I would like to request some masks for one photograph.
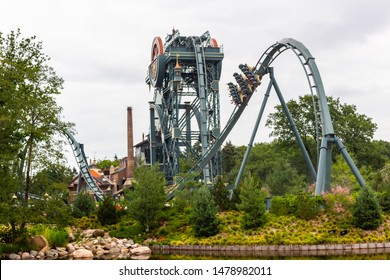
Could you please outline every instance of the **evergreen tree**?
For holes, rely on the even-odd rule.
[[[380,207],[378,201],[375,196],[373,192],[369,187],[365,187],[359,191],[355,204],[352,211],[353,218],[353,222],[356,227],[367,230],[371,230],[375,229],[382,223],[383,219]]]
[[[82,218],[80,217],[88,216],[95,213],[96,209],[96,205],[94,200],[88,192],[84,190],[78,193],[73,204],[73,216],[77,218]]]
[[[241,203],[237,205],[238,210],[243,211],[242,224],[243,228],[247,229],[259,227],[265,224],[266,220],[266,205],[265,203],[266,199],[266,195],[264,191],[262,191],[259,182],[249,173],[247,173],[240,187],[240,195]]]
[[[194,201],[191,217],[191,222],[195,232],[195,237],[205,237],[215,235],[218,231],[219,221],[217,217],[217,207],[214,201],[210,192],[207,187],[203,186],[195,192]]]
[[[140,222],[144,226],[146,231],[148,231],[153,223],[157,221],[158,214],[162,211],[164,206],[166,197],[165,194],[164,189],[166,182],[164,174],[159,170],[157,165],[151,167],[147,166],[142,166],[135,169],[134,176],[134,180],[135,182],[133,191],[127,191],[126,196],[128,208],[131,217]]]
[[[229,207],[229,193],[228,189],[225,185],[221,176],[219,176],[216,181],[211,191],[213,198],[219,209],[219,211],[224,211],[228,209]]]
[[[104,200],[98,204],[97,215],[99,221],[103,226],[105,225],[109,225],[116,224],[118,221],[118,217],[116,211],[115,204],[111,197],[109,196],[105,196]]]

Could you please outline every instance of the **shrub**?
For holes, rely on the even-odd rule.
[[[359,191],[352,213],[353,215],[353,222],[356,227],[367,230],[371,230],[375,229],[382,223],[383,219],[380,207],[378,201],[375,197],[373,191],[369,187],[365,187]]]
[[[56,228],[46,228],[44,235],[48,242],[51,248],[52,247],[64,247],[68,242],[69,235],[68,231],[64,228],[60,229]]]
[[[299,218],[307,220],[309,220],[313,219],[318,216],[324,204],[324,199],[320,196],[316,196],[312,197],[306,192],[301,191],[297,196],[296,212],[295,215]]]
[[[80,217],[88,216],[95,213],[96,209],[96,205],[94,200],[89,193],[90,192],[84,191],[80,191],[77,195],[73,204],[73,216],[77,218],[82,218]]]
[[[332,188],[330,193],[322,194],[325,201],[325,208],[327,212],[332,215],[340,222],[347,221],[351,220],[351,209],[353,204],[353,200],[350,194],[350,187],[335,186],[337,187]]]
[[[98,204],[97,215],[99,221],[103,226],[108,225],[116,224],[118,219],[117,216],[117,210],[115,206],[115,203],[110,196],[106,196],[102,202]]]
[[[280,216],[287,215],[289,211],[288,210],[288,203],[286,199],[280,196],[274,196],[271,201],[271,205],[270,212],[275,215],[278,216]]]

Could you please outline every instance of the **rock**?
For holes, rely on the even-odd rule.
[[[56,250],[52,249],[50,250],[45,253],[46,259],[52,260],[57,259],[58,259],[59,255],[59,254]]]
[[[92,236],[95,237],[99,237],[97,236],[104,237],[105,233],[105,231],[101,229],[95,229],[97,230],[93,231]]]
[[[38,236],[34,236],[31,240],[33,248],[34,247],[38,249],[38,251],[42,251],[44,253],[49,250],[49,244],[46,238],[42,235],[36,235]]]
[[[112,247],[109,251],[111,255],[115,255],[116,256],[120,254],[121,250],[119,247]]]
[[[90,251],[86,249],[77,249],[79,250],[74,251],[72,255],[74,259],[92,260],[94,257],[93,253]]]
[[[145,246],[138,246],[138,247],[131,249],[130,252],[133,256],[134,255],[138,256],[144,254],[151,254],[151,249],[149,247]]]
[[[23,260],[28,260],[32,259],[32,258],[29,252],[23,252],[21,258]]]
[[[9,255],[9,259],[12,260],[21,260],[21,256],[17,254],[12,253]]]
[[[134,260],[147,260],[151,257],[150,256],[149,254],[142,254],[140,255],[131,255],[131,257],[130,258]]]
[[[67,243],[66,250],[68,253],[68,254],[72,254],[75,250],[75,246],[74,248],[73,244],[69,243],[68,245]]]
[[[37,257],[38,255],[38,251],[34,250],[32,250],[31,249],[30,254],[32,257]]]

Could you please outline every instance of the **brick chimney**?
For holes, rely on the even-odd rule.
[[[127,178],[132,178],[133,176],[135,164],[134,154],[133,147],[133,131],[132,112],[132,107],[128,107],[127,110],[127,147],[128,145],[127,151],[128,155],[127,156],[127,170],[126,172]]]

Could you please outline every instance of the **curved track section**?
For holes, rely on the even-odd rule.
[[[323,137],[334,135],[333,127],[322,81],[318,68],[313,57],[309,51],[302,43],[291,38],[285,38],[269,47],[263,54],[253,69],[252,68],[252,73],[259,76],[260,78],[268,73],[268,68],[277,57],[286,50],[292,50],[299,59],[304,69],[312,94],[316,94],[318,96],[320,113],[322,124],[322,133]],[[203,169],[210,160],[218,151],[245,109],[253,93],[246,95],[246,98],[239,104],[237,104],[232,114],[220,136],[210,148],[198,162],[196,167]]]
[[[96,197],[97,201],[102,201],[104,199],[104,195],[102,191],[96,183],[93,177],[90,172],[88,164],[86,157],[84,153],[83,146],[82,144],[78,143],[71,133],[69,131],[65,131],[64,134],[72,147],[72,150],[80,170],[81,175],[83,176],[86,182],[87,188],[88,189],[89,189],[93,192]]]

